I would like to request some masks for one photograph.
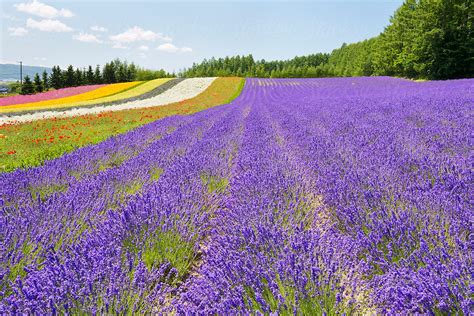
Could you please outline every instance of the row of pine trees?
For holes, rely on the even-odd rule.
[[[297,57],[289,60],[281,61],[271,61],[259,60],[255,61],[252,55],[244,56],[239,55],[231,57],[206,59],[202,62],[198,64],[194,63],[192,67],[183,71],[180,75],[184,77],[226,76],[253,77],[289,78],[322,77],[326,77],[330,76],[330,70],[327,65],[329,58],[329,54],[318,53],[312,55]]]
[[[119,59],[116,59],[105,64],[102,68],[98,65],[94,68],[90,66],[81,70],[70,65],[64,71],[58,66],[53,66],[50,75],[45,70],[40,77],[37,72],[32,81],[30,77],[26,75],[19,94],[31,94],[38,93],[49,90],[51,88],[58,89],[86,85],[103,84],[107,84],[123,82],[128,82],[140,80],[150,80],[158,78],[173,77],[174,75],[162,70],[153,71],[141,68],[132,63],[128,63]]]

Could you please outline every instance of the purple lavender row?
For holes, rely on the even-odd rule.
[[[263,313],[279,312],[284,313],[332,313],[349,311],[354,304],[350,299],[351,293],[344,288],[352,286],[343,278],[350,274],[348,263],[338,258],[347,258],[352,246],[342,238],[329,233],[317,227],[314,211],[320,200],[314,193],[314,188],[295,158],[289,154],[269,116],[269,109],[275,110],[265,94],[256,94],[245,123],[244,137],[230,184],[229,198],[217,214],[214,224],[216,228],[210,238],[205,261],[196,277],[189,280],[185,290],[175,302],[179,314],[202,312],[209,314],[228,312],[243,312],[259,311]],[[340,244],[344,252],[325,251],[335,243]],[[348,302],[342,302],[343,296],[348,296]],[[255,83],[249,80],[248,85]]]

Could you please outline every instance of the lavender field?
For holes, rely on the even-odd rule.
[[[0,313],[86,313],[267,314],[329,315],[350,314],[469,314],[472,310],[472,140],[474,100],[474,80],[416,82],[386,77],[316,79],[248,79],[240,96],[231,103],[188,116],[167,117],[93,146],[84,147],[38,167],[0,174]]]

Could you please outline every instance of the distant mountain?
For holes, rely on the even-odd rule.
[[[0,64],[0,81],[16,81],[20,79],[20,64]],[[48,73],[51,73],[51,68],[38,66],[31,66],[23,65],[23,79],[27,74],[32,80],[36,73],[42,74],[45,69]]]

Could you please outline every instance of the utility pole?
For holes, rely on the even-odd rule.
[[[22,86],[22,61],[19,61],[20,67],[20,86]]]

